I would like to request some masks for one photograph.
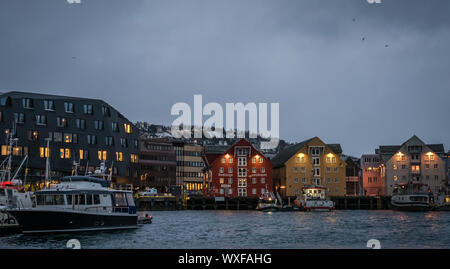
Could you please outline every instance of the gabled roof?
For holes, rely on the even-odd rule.
[[[288,147],[285,149],[279,152],[272,160],[273,164],[274,164],[274,168],[282,167],[288,160],[302,148],[305,146],[316,137],[314,137],[301,142],[292,146]],[[330,148],[334,153],[338,154],[342,153],[342,149],[340,144],[326,144],[326,146]]]
[[[310,139],[306,140],[292,146],[286,148],[278,153],[272,160],[273,164],[274,164],[274,168],[282,167],[288,160],[302,148],[309,142],[314,138]]]

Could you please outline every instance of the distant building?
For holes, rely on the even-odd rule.
[[[176,171],[176,184],[183,187],[183,189],[188,196],[193,195],[202,195],[203,177],[203,171],[204,165],[202,155],[203,150],[203,146],[196,144],[188,143],[184,141],[178,140],[174,140],[173,143],[176,155],[176,160],[177,164]]]
[[[102,100],[14,91],[0,94],[0,134],[1,156],[4,160],[9,154],[10,149],[7,141],[7,134],[11,133],[18,139],[12,150],[13,167],[17,167],[25,155],[28,155],[28,160],[25,166],[27,173],[26,177],[27,183],[37,184],[43,182],[45,175],[46,157],[49,156],[51,160],[51,178],[57,178],[67,175],[71,175],[74,161],[79,162],[78,173],[93,172],[103,161],[109,169],[112,164],[112,181],[118,184],[134,184],[138,182],[138,154],[139,150],[138,131],[136,127],[118,111]],[[47,142],[46,138],[50,140],[50,153],[46,148]]]
[[[346,178],[346,195],[351,196],[357,196],[362,195],[362,189],[361,174],[361,170],[360,159],[355,157],[347,156],[343,158],[346,163],[346,170],[345,174]]]
[[[449,189],[450,183],[450,150],[446,155],[446,163],[447,179],[447,189]]]
[[[410,182],[420,182],[427,186],[429,190],[436,194],[442,192],[446,184],[445,154],[443,144],[426,144],[415,135],[401,145],[389,146],[379,146],[376,152],[380,157],[382,164],[382,175],[385,175],[386,189],[387,195],[392,195],[393,191],[401,186]]]
[[[362,180],[363,184],[363,195],[368,196],[382,196],[386,195],[386,188],[384,174],[382,174],[383,168],[382,170],[382,165],[379,154],[366,154],[361,157]]]
[[[177,187],[176,180],[176,156],[174,148],[171,141],[169,139],[161,138],[147,138],[141,135],[140,143],[141,145],[140,149],[139,162],[141,172],[139,189],[143,190],[147,188],[156,188],[159,193],[163,193],[176,192]]]
[[[205,163],[204,176],[204,187],[203,192],[205,196],[224,197],[258,197],[267,190],[271,192],[273,187],[272,178],[272,163],[248,141],[245,139],[241,139],[231,146],[224,145],[216,146],[205,146],[203,157]]]
[[[273,172],[276,191],[280,193],[282,197],[295,198],[302,194],[302,188],[306,185],[326,186],[327,196],[342,196],[346,195],[346,162],[341,159],[342,149],[340,144],[325,144],[319,137],[315,137],[286,148],[278,153],[272,160],[274,164],[274,168]]]

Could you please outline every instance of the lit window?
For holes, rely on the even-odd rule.
[[[63,159],[70,159],[71,157],[71,150],[66,148],[61,148],[60,151],[60,158]]]
[[[230,157],[228,160],[228,163],[233,163],[233,158]]]
[[[107,151],[105,151],[99,150],[98,153],[98,159],[101,160],[107,160]]]
[[[256,162],[256,158],[252,158],[252,163],[255,164]]]
[[[125,123],[124,125],[125,133],[129,134],[133,133],[132,132],[131,124],[129,124]]]
[[[263,158],[259,158],[259,163],[263,163]]]
[[[222,158],[222,163],[226,163],[226,159],[224,158]]]
[[[73,139],[73,137],[71,133],[65,133],[64,136],[64,142],[67,143],[72,143]]]
[[[49,156],[49,149],[45,147],[40,147],[40,156],[41,158],[45,158]]]
[[[123,160],[123,153],[121,152],[116,152],[116,160],[120,162],[124,161]]]
[[[130,158],[132,163],[137,163],[138,161],[138,155],[134,154],[130,154]]]

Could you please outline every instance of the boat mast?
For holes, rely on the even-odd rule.
[[[45,156],[46,154],[46,166],[45,175],[44,184],[44,188],[46,188],[47,184],[48,179],[49,181],[50,175],[49,177],[50,169],[50,162],[49,158],[50,154],[50,142],[51,138],[47,138],[45,139],[47,142]]]

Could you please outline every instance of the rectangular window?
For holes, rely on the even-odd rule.
[[[78,129],[86,129],[86,123],[85,119],[76,119],[76,124]]]
[[[14,113],[14,119],[15,123],[19,123],[20,124],[24,123],[25,119],[24,113]]]
[[[4,155],[9,155],[10,153],[10,146],[6,145],[2,145],[1,150],[1,155],[6,156]]]
[[[132,129],[131,124],[129,124],[125,123],[124,126],[125,133],[130,134],[132,133]]]
[[[103,130],[104,128],[104,122],[100,120],[95,120],[94,123],[94,129],[99,130]]]
[[[247,180],[242,178],[241,177],[238,181],[238,187],[247,187]]]
[[[67,127],[67,118],[61,117],[57,117],[57,126],[60,127]]]
[[[137,163],[138,161],[138,155],[134,154],[130,154],[130,161],[133,163]]]
[[[102,112],[103,116],[107,117],[111,116],[110,109],[108,106],[102,106]]]
[[[44,115],[36,115],[36,124],[39,125],[46,125],[47,123],[47,117]]]
[[[107,146],[111,146],[114,145],[114,137],[110,136],[106,136],[108,137],[105,137],[105,143]]]
[[[90,104],[86,104],[82,107],[84,108],[84,113],[90,115],[94,114],[93,113],[93,106]]]
[[[58,132],[54,132],[53,135],[53,141],[56,142],[62,142],[62,133]]]
[[[123,153],[121,152],[116,152],[116,160],[120,162],[124,161],[123,160]]]
[[[116,122],[112,122],[112,131],[115,132],[119,132],[119,130],[118,123]]]
[[[23,98],[22,100],[23,108],[29,109],[33,108],[33,100],[29,98]]]
[[[97,139],[96,135],[87,135],[88,144],[94,145],[97,144]]]
[[[241,177],[246,177],[247,175],[247,169],[245,168],[238,168],[238,176]]]
[[[99,150],[98,153],[98,159],[101,160],[107,160],[107,151],[105,151]]]
[[[74,108],[73,103],[67,102],[64,103],[65,111],[67,113],[74,113]]]
[[[61,148],[60,151],[60,158],[63,159],[70,159],[71,157],[71,150],[66,148]]]
[[[245,157],[238,157],[238,166],[247,166],[247,158]]]
[[[244,197],[247,196],[247,189],[245,188],[238,188],[238,196]]]
[[[70,133],[65,133],[64,136],[64,142],[67,143],[72,143],[73,139],[73,135]]]
[[[49,149],[46,147],[40,147],[40,157],[43,158],[47,158],[49,155]]]
[[[54,101],[52,100],[44,100],[44,109],[48,111],[53,111],[55,110]]]
[[[128,146],[128,140],[125,138],[120,138],[120,142],[122,147],[127,148]]]

